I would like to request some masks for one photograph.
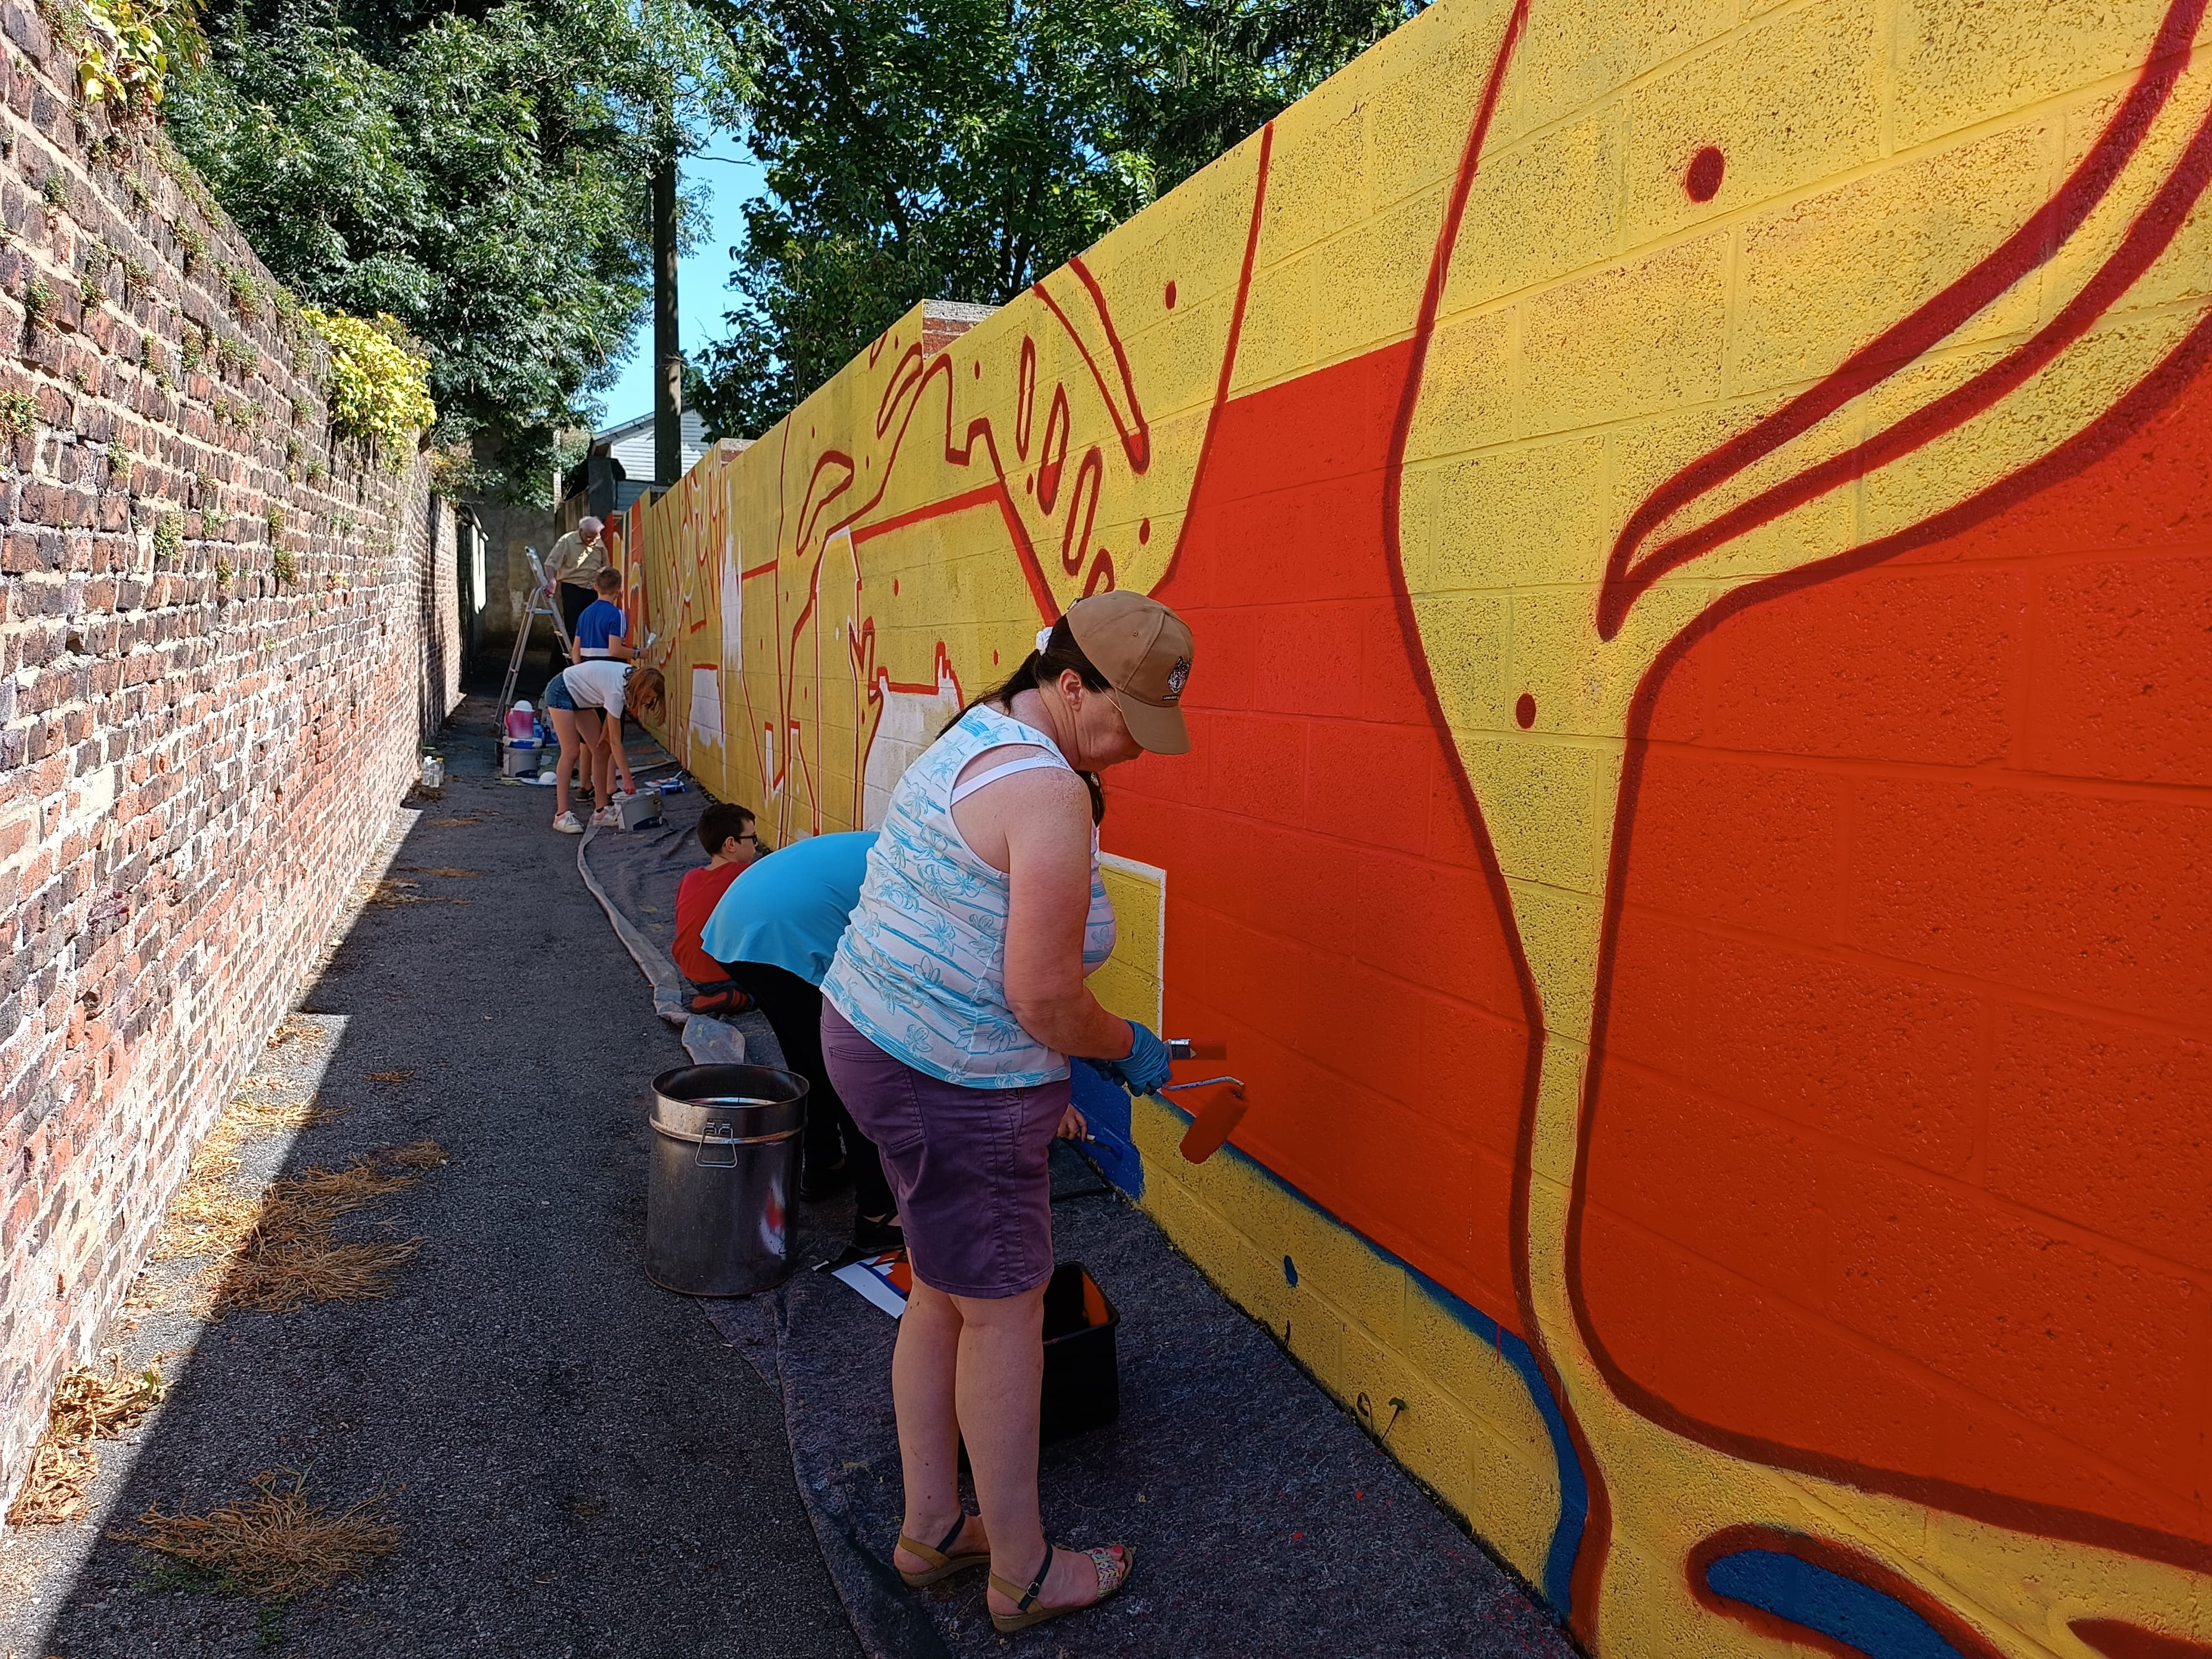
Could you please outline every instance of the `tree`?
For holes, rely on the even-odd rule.
[[[729,332],[696,368],[690,398],[720,433],[759,434],[920,298],[1002,303],[1258,126],[1419,8],[1423,0],[764,0],[757,14],[759,58],[748,138],[767,173],[768,195],[747,209],[745,240],[734,249]]]
[[[510,0],[476,4],[428,0],[215,0],[204,18],[210,50],[202,64],[177,76],[165,106],[169,133],[279,278],[311,302],[366,316],[391,313],[419,339],[429,359],[441,443],[464,440],[521,486],[541,490],[560,432],[593,422],[592,391],[608,381],[647,302],[652,222],[647,187],[653,145],[678,141],[655,118],[732,118],[743,39],[690,0]]]

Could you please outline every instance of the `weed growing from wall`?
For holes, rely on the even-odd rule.
[[[410,349],[398,320],[383,313],[373,321],[310,308],[302,314],[328,347],[331,357],[330,386],[331,424],[341,434],[370,442],[388,470],[398,471],[417,435],[436,420],[436,410],[428,392],[427,360]]]

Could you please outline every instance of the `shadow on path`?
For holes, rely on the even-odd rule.
[[[501,783],[457,740],[446,799],[409,815],[392,875],[417,884],[362,911],[301,1005],[308,1012],[256,1069],[344,1115],[246,1152],[246,1176],[275,1176],[432,1138],[447,1154],[417,1182],[340,1224],[347,1237],[422,1239],[386,1298],[198,1319],[176,1282],[164,1304],[129,1313],[108,1339],[134,1366],[168,1353],[169,1399],[131,1446],[107,1448],[96,1516],[47,1544],[43,1607],[5,1621],[24,1656],[190,1654],[851,1655],[858,1651],[795,1492],[781,1398],[731,1352],[695,1304],[653,1288],[641,1272],[647,1107],[651,1077],[684,1056],[575,870],[575,840],[548,832],[550,791]],[[339,1508],[383,1490],[404,1539],[395,1557],[286,1605],[188,1586],[157,1558],[106,1536],[152,1504],[198,1510],[250,1495],[257,1472],[305,1468],[313,1490]]]

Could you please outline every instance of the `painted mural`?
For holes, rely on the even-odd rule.
[[[779,840],[873,822],[904,764],[1073,597],[1116,585],[1154,592],[1193,624],[1194,755],[1121,769],[1103,830],[1146,960],[1114,968],[1117,993],[1178,1034],[1224,1041],[1255,1103],[1224,1158],[1182,1164],[1179,1114],[1152,1099],[1115,1127],[1121,1178],[1194,1256],[1355,1410],[1402,1400],[1388,1441],[1602,1654],[2212,1655],[2212,78],[2203,0],[2039,5],[1877,0],[1445,0],[1170,196],[966,332],[919,307],[756,445],[718,452],[629,526],[634,606],[671,688],[671,744]]]

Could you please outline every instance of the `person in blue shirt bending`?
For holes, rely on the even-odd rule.
[[[774,1028],[787,1066],[808,1079],[809,1096],[800,1196],[811,1200],[829,1196],[848,1174],[854,1186],[856,1212],[853,1243],[866,1253],[901,1248],[905,1239],[877,1149],[857,1128],[827,1073],[821,1041],[822,998],[820,988],[858,898],[875,831],[814,835],[756,860],[725,891],[701,933],[703,950],[751,998]]]
[[[634,659],[635,651],[626,638],[627,619],[619,602],[623,580],[619,571],[611,567],[602,568],[594,578],[595,600],[583,610],[577,620],[574,637],[577,661],[597,659]]]

